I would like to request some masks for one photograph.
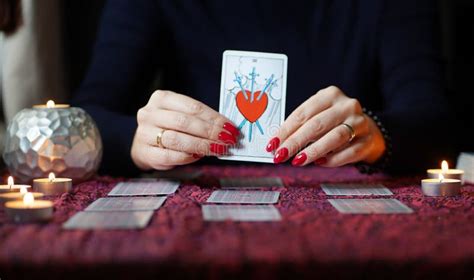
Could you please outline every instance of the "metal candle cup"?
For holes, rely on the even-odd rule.
[[[53,212],[53,204],[51,201],[43,200],[39,200],[35,201],[34,196],[30,193],[26,193],[22,201],[10,201],[5,204],[5,212],[8,218],[12,221],[18,223],[41,222],[47,221],[52,218]]]
[[[18,192],[10,192],[8,193],[0,193],[0,209],[3,209],[6,202],[13,201],[20,201],[23,199],[24,195],[24,193]],[[43,193],[35,192],[29,192],[34,196],[35,200],[40,199],[44,197],[44,195]]]
[[[46,195],[55,195],[70,192],[72,188],[72,179],[68,178],[56,178],[53,173],[50,173],[48,178],[33,179],[33,186],[35,191],[43,193]]]
[[[461,181],[457,179],[444,179],[440,174],[441,179],[423,179],[421,183],[422,187],[422,191],[425,195],[430,196],[455,196],[460,194],[461,188]]]

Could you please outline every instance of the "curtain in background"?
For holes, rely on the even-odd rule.
[[[30,107],[34,104],[45,103],[49,98],[58,101],[64,101],[64,77],[62,61],[62,53],[60,19],[60,0],[22,0],[22,13],[23,23],[15,33],[5,36],[2,57],[2,71],[3,81],[2,86],[3,112],[7,122],[20,110],[26,107]]]

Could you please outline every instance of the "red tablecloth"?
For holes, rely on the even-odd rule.
[[[183,172],[199,170],[204,174],[198,180],[185,182],[155,214],[149,226],[145,230],[87,231],[68,231],[61,228],[63,222],[98,198],[105,196],[120,179],[103,177],[75,186],[73,192],[54,198],[55,211],[53,221],[47,224],[18,225],[7,223],[4,213],[0,212],[0,277],[6,280],[22,276],[32,279],[45,278],[75,278],[107,276],[130,279],[146,276],[179,278],[184,276],[217,278],[223,276],[230,278],[248,276],[252,278],[323,277],[377,278],[381,276],[397,279],[425,277],[451,279],[457,278],[472,279],[474,274],[474,186],[465,186],[461,196],[452,198],[434,198],[422,196],[418,178],[392,178],[382,175],[361,175],[354,168],[324,169],[315,167],[297,168],[286,166],[204,166],[184,168]],[[282,222],[265,223],[229,222],[209,223],[203,221],[200,207],[217,187],[217,178],[229,176],[281,176],[285,183],[277,206],[283,217]],[[415,210],[413,215],[351,215],[338,213],[328,202],[327,197],[320,187],[320,182],[382,182],[394,192],[394,197]]]

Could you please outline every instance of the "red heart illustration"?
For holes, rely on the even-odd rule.
[[[253,123],[259,119],[262,116],[266,109],[268,104],[268,97],[265,92],[261,97],[259,91],[254,92],[254,98],[253,102],[250,102],[250,91],[246,89],[247,98],[245,98],[244,93],[241,91],[238,92],[236,96],[236,103],[237,107],[240,112],[249,122]],[[257,97],[261,99],[257,100]]]

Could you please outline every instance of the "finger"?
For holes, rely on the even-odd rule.
[[[317,140],[335,127],[343,122],[346,118],[346,114],[343,113],[339,107],[331,107],[316,115],[309,120],[305,123],[282,143],[279,149],[288,149],[288,157],[292,156],[297,152],[312,142]],[[353,122],[362,122],[360,119]],[[358,117],[362,119],[362,116]]]
[[[336,167],[360,161],[366,157],[369,151],[369,142],[366,137],[358,139],[344,149],[326,156],[326,162],[320,165],[326,167]]]
[[[267,152],[274,151],[284,141],[307,121],[315,115],[327,109],[341,96],[343,96],[340,90],[337,87],[331,86],[319,91],[295,109],[288,117],[282,125],[275,136],[271,139],[266,148]]]
[[[152,121],[156,127],[161,128],[175,130],[198,137],[214,141],[219,141],[231,145],[235,145],[237,141],[236,137],[232,134],[220,127],[196,117],[181,112],[158,109],[154,115]]]
[[[327,155],[329,153],[347,144],[351,138],[351,132],[346,126],[340,125],[330,131],[318,140],[307,147],[301,152],[293,159],[292,164],[298,166],[305,165]],[[358,131],[360,127],[363,130],[365,118],[361,117],[359,118],[351,118],[355,121],[350,122],[346,121],[348,123],[354,128],[354,131]]]
[[[191,154],[206,155],[222,155],[227,154],[228,150],[228,146],[226,145],[214,142],[204,139],[200,138],[176,131],[170,130],[165,130],[162,134],[161,143],[164,148],[187,153]]]
[[[148,151],[146,156],[149,158],[149,162],[151,167],[158,170],[163,170],[170,169],[176,166],[189,164],[199,160],[199,159],[187,153],[175,151],[173,150],[156,147],[149,146],[150,148]]]
[[[178,165],[183,165],[192,163],[200,159],[187,153],[170,150],[157,147],[151,146],[147,144],[143,144],[141,149],[139,157],[142,161],[141,165],[150,168],[158,170],[168,170]]]
[[[169,91],[158,90],[153,93],[150,101],[155,108],[181,112],[191,116],[195,116],[205,121],[209,122],[230,132],[235,136],[238,136],[240,132],[230,120],[224,116],[203,103],[187,96]]]

